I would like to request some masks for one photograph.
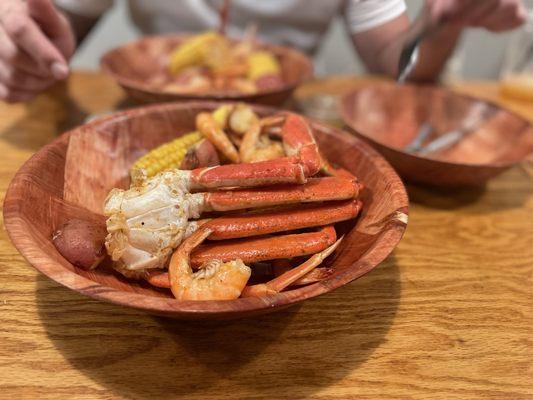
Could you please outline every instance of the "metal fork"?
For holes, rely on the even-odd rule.
[[[412,141],[404,147],[404,151],[412,153],[419,151],[422,147],[425,141],[433,131],[433,126],[428,122],[424,122],[420,127],[417,133]]]
[[[487,119],[487,118],[493,111],[487,103],[477,103],[472,108],[469,113],[458,128],[450,131],[438,137],[419,149],[418,154],[425,155],[446,149],[453,146],[470,134],[476,131]]]
[[[400,56],[398,67],[397,83],[404,83],[413,71],[419,59],[419,47],[425,36],[437,27],[432,22],[428,13],[423,10],[412,23],[405,37],[406,37]]]

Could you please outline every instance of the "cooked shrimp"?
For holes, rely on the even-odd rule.
[[[288,271],[268,282],[264,284],[258,284],[245,287],[241,294],[242,297],[261,297],[278,293],[298,280],[306,275],[313,270],[338,247],[343,238],[342,237],[334,243],[334,244],[322,251],[313,255],[306,261],[300,265]]]
[[[199,131],[223,154],[231,161],[234,163],[239,163],[240,159],[239,155],[235,147],[226,134],[220,127],[219,125],[210,113],[204,112],[198,114],[196,120],[196,125]]]
[[[241,158],[243,162],[253,162],[270,160],[282,157],[285,155],[282,143],[278,141],[274,141],[269,138],[268,135],[261,135],[264,128],[280,123],[283,119],[279,117],[268,117],[252,123],[250,129],[245,133],[239,150]]]
[[[202,266],[199,271],[193,273],[189,260],[191,251],[205,240],[213,231],[209,228],[201,227],[181,244],[172,257],[169,266],[169,274],[171,290],[177,300],[231,300],[239,297],[251,275],[251,269],[240,260],[235,260],[225,263],[219,260],[212,260]]]

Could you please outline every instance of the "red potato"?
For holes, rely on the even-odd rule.
[[[62,225],[53,235],[52,239],[55,246],[61,255],[71,263],[76,266],[86,269],[94,269],[103,259],[106,253],[104,243],[107,232],[105,226],[96,223],[78,219],[71,219]]]
[[[207,167],[220,165],[220,161],[216,150],[209,140],[204,139],[192,146],[187,152],[180,166],[180,169],[185,170],[191,170],[202,167]]]

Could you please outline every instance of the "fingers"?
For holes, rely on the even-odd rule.
[[[74,43],[72,31],[65,17],[56,10],[50,0],[0,0],[0,99],[11,102],[26,101],[31,99],[37,94],[51,86],[58,80],[65,79],[69,72],[66,60],[73,53]]]
[[[500,0],[498,6],[495,8],[481,20],[477,21],[478,26],[483,27],[494,32],[501,32],[506,30],[513,29],[521,25],[526,21],[527,13],[525,6],[521,1],[515,0]]]
[[[434,23],[457,23],[458,21],[459,8],[463,8],[467,7],[471,0],[464,0],[460,3],[456,0],[427,0],[426,5],[426,12],[428,12],[431,19]]]
[[[50,0],[27,0],[29,14],[39,25],[45,34],[50,37],[54,37],[60,35],[64,27],[63,21],[60,15]]]
[[[519,0],[488,0],[480,1],[470,0],[470,3],[462,8],[458,17],[466,25],[474,27],[482,27],[494,31],[499,31],[512,29],[520,25],[525,21],[526,11],[523,3]]]
[[[26,102],[32,100],[36,96],[36,92],[30,92],[21,90],[17,90],[9,89],[4,85],[0,82],[0,101],[4,101],[10,103],[22,102]]]
[[[8,55],[4,55],[4,59],[15,56],[15,52],[22,52],[29,56],[38,65],[40,69],[45,69],[47,73],[57,79],[64,79],[68,73],[68,67],[64,57],[45,35],[36,22],[30,16],[28,6],[25,2],[4,0],[5,1],[0,10],[0,23],[5,34],[13,45],[16,50],[4,46],[4,51],[8,51]],[[32,3],[42,19],[50,13],[47,9],[48,5],[41,0],[33,0]],[[53,26],[57,25],[57,18],[47,24]]]
[[[480,26],[485,19],[494,11],[494,9],[498,7],[498,3],[500,3],[500,0],[485,0],[479,3],[481,4],[472,3],[468,10],[462,13],[462,18],[467,25],[472,26]]]
[[[55,8],[51,0],[27,0],[29,15],[36,21],[42,31],[59,50],[66,59],[70,58],[74,52],[75,48],[75,37],[68,19]]]
[[[515,28],[525,22],[527,12],[522,0],[427,0],[426,8],[434,22],[442,22],[464,26],[479,27],[485,28],[497,32]]]
[[[0,62],[0,82],[6,87],[11,90],[18,90],[40,92],[48,88],[54,83],[53,79],[35,76],[31,74],[7,64]]]
[[[18,48],[4,32],[0,25],[0,62],[7,64],[33,75],[45,78],[52,78],[49,70],[43,66],[39,66],[36,62]]]
[[[33,20],[29,16],[20,14],[3,21],[3,28],[13,43],[18,46],[34,60],[39,65],[47,68],[55,79],[64,79],[68,74],[68,68],[65,60],[63,56],[44,34]]]

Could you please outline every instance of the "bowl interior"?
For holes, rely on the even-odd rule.
[[[486,117],[479,125],[455,145],[447,149],[419,157],[432,159],[450,163],[470,165],[510,165],[520,161],[533,151],[533,128],[529,122],[517,115],[493,105],[442,88],[423,86],[381,84],[356,90],[343,98],[342,105],[343,116],[348,124],[360,134],[380,144],[400,151],[414,139],[422,124],[429,122],[433,128],[433,133],[427,138],[428,142],[450,131],[461,127],[467,117],[482,103],[486,106]]]
[[[185,317],[200,317],[204,313],[208,315],[229,315],[237,313],[244,315],[293,303],[331,290],[363,275],[382,261],[398,243],[406,226],[408,202],[404,186],[387,162],[365,143],[351,135],[318,123],[313,123],[316,137],[325,156],[357,175],[365,184],[363,212],[357,220],[338,226],[338,233],[345,233],[345,238],[335,255],[330,261],[335,271],[331,277],[319,283],[260,299],[254,298],[239,299],[231,301],[181,302],[171,298],[168,291],[155,289],[145,283],[125,279],[104,266],[93,271],[87,271],[74,267],[57,252],[51,240],[52,232],[61,224],[72,217],[102,219],[102,203],[112,187],[127,187],[129,182],[128,169],[135,159],[155,146],[194,129],[195,115],[202,110],[213,110],[218,104],[206,102],[195,102],[151,106],[123,112],[88,124],[65,134],[41,150],[24,165],[14,179],[7,193],[4,208],[5,224],[14,244],[36,268],[58,282],[72,289],[97,298],[142,309],[157,314]],[[254,107],[261,114],[272,113],[271,109]]]
[[[102,57],[102,68],[111,74],[122,85],[153,93],[178,94],[175,90],[163,88],[161,84],[170,78],[170,74],[168,70],[168,59],[171,52],[180,44],[191,35],[187,34],[160,36],[147,37],[112,50]],[[279,60],[282,68],[283,84],[278,87],[266,90],[261,90],[253,95],[279,92],[290,88],[294,88],[304,80],[312,77],[312,65],[308,57],[296,50],[281,46],[264,44],[262,47],[272,52]],[[186,93],[187,97],[212,97],[235,98],[245,97],[248,95],[236,93],[213,92],[206,94],[194,94]]]

